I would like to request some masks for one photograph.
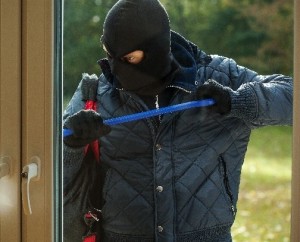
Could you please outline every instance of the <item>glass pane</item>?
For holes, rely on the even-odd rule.
[[[177,0],[161,0],[169,14],[172,29],[194,43],[208,54],[216,54],[234,59],[238,64],[254,70],[263,75],[279,73],[289,76],[293,76],[293,0],[283,2],[275,1],[214,1],[203,1],[200,5],[198,0],[181,1]],[[261,241],[265,240],[288,241],[290,233],[290,214],[291,153],[292,128],[272,126],[254,130],[251,135],[241,179],[237,216],[231,232],[235,241]],[[106,57],[100,38],[102,34],[102,27],[106,14],[116,1],[108,0],[83,0],[79,2],[65,1],[64,16],[64,69],[63,73],[64,81],[64,108],[65,110],[81,79],[82,73],[101,75],[101,71],[96,61]]]

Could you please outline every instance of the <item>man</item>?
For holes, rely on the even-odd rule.
[[[85,104],[82,100],[81,89],[77,90],[65,112],[65,127],[74,131],[73,135],[64,138],[65,183],[72,184],[71,178],[80,173],[86,145],[99,139],[101,143],[101,161],[107,168],[103,190],[103,205],[94,205],[102,210],[102,241],[137,241],[178,242],[193,241],[226,242],[231,240],[230,229],[235,219],[241,170],[250,135],[251,129],[268,125],[292,125],[292,79],[279,74],[264,76],[236,64],[234,60],[215,55],[208,55],[182,36],[170,30],[168,14],[158,0],[119,0],[106,16],[101,40],[108,57],[99,62],[103,72],[97,81],[97,112],[82,110]],[[192,109],[110,127],[103,124],[103,120],[157,108],[205,98],[212,98],[216,101],[212,107]],[[84,75],[84,79],[95,79],[95,76]]]

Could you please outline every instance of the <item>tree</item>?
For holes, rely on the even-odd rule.
[[[257,1],[253,4],[243,11],[243,15],[249,18],[253,18],[256,20],[251,26],[254,31],[261,30],[266,31],[266,39],[261,44],[256,52],[256,56],[252,57],[256,59],[256,66],[260,68],[264,72],[269,72],[270,68],[272,73],[283,73],[288,75],[292,75],[293,71],[293,0],[266,0],[264,1]]]
[[[257,71],[262,74],[279,73],[292,75],[293,51],[293,0],[204,0],[199,2],[199,0],[184,0],[180,1],[166,0],[160,0],[165,4],[170,16],[172,28],[187,37],[198,45],[201,49],[210,54],[220,54],[235,59],[239,64],[244,65]]]
[[[111,0],[64,0],[64,38],[63,45],[64,53],[63,57],[64,69],[63,73],[64,87],[64,95],[68,96],[72,95],[80,80],[83,72],[100,74],[100,70],[97,61],[105,56],[101,46],[100,40],[104,18],[107,12],[111,7],[115,1]]]

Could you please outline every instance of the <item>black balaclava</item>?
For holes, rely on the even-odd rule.
[[[119,0],[108,13],[104,23],[102,41],[109,54],[108,58],[112,72],[115,76],[122,87],[126,90],[131,91],[139,95],[158,95],[169,84],[170,78],[166,78],[171,70],[172,55],[170,49],[170,25],[167,12],[158,0]],[[144,58],[139,64],[131,64],[121,60],[123,56],[136,50],[140,50],[144,51]]]

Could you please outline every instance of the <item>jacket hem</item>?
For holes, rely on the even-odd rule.
[[[211,242],[217,240],[225,235],[230,234],[231,228],[231,223],[230,225],[216,226],[218,227],[209,228],[201,230],[191,232],[187,233],[182,233],[177,235],[177,241],[180,242],[200,242],[198,241],[207,242]]]
[[[177,234],[176,237],[176,241],[179,242],[198,242],[200,241],[205,242],[209,242],[218,241],[219,238],[223,238],[226,235],[230,235],[231,227],[231,223],[230,225],[216,226],[218,227],[209,228],[201,230],[184,233]],[[136,235],[120,234],[109,231],[104,231],[104,242],[153,242],[156,240],[152,237],[140,235]]]

